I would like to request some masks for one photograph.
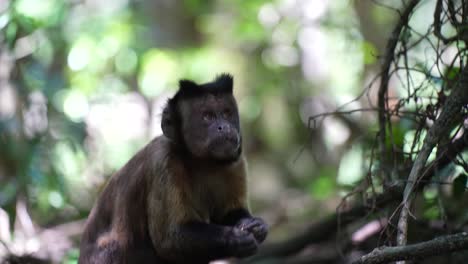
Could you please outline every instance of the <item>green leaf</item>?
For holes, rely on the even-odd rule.
[[[324,176],[320,176],[312,182],[311,186],[309,187],[312,195],[315,199],[317,199],[321,200],[326,199],[332,195],[334,190],[335,190],[335,182],[333,178],[331,177]]]
[[[431,220],[435,220],[440,218],[440,212],[439,208],[435,205],[433,205],[426,209],[423,214],[424,218]]]
[[[388,136],[387,136],[386,140],[386,144],[388,148],[391,148],[393,145],[394,144],[399,147],[403,146],[405,142],[405,135],[407,132],[405,128],[399,125],[393,125],[392,128],[391,132],[387,129],[387,133],[389,134],[391,133],[392,135],[392,137]]]
[[[449,69],[448,67],[444,75],[448,80],[455,80],[459,74],[460,72],[460,68],[458,67],[450,67]]]
[[[10,22],[6,28],[5,32],[5,36],[8,44],[8,46],[11,50],[14,47],[16,40],[18,29],[18,25],[14,22]]]
[[[363,54],[364,62],[366,64],[371,64],[375,63],[377,58],[378,52],[377,48],[371,43],[371,42],[363,41],[362,46],[361,46]]]
[[[466,174],[461,174],[463,175],[459,175],[453,182],[453,196],[456,198],[461,198],[461,197],[464,193],[466,189],[467,180],[468,178]]]

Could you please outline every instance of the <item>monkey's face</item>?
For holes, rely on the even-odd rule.
[[[237,160],[241,152],[241,138],[238,111],[234,97],[230,94],[207,94],[203,96],[189,99],[181,104],[182,122],[182,134],[186,145],[191,154],[198,158],[225,161],[233,161]]]

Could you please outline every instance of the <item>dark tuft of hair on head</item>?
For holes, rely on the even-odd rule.
[[[190,92],[191,91],[195,90],[198,86],[196,83],[190,80],[184,79],[183,79],[179,81],[179,89],[184,91],[186,90]]]
[[[233,86],[233,77],[231,74],[227,73],[223,73],[219,75],[218,75],[214,81],[215,84],[221,89],[225,90],[229,92],[232,92]]]
[[[191,80],[183,79],[179,81],[179,90],[175,97],[180,98],[186,98],[195,97],[203,95],[207,93],[215,94],[230,93],[232,94],[233,88],[233,76],[227,73],[222,73],[216,77],[214,81],[207,83],[202,84],[198,84]]]

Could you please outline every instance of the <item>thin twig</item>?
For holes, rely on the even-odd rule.
[[[450,95],[447,99],[443,107],[440,115],[435,121],[433,126],[429,129],[426,137],[425,137],[423,145],[414,163],[407,180],[408,180],[403,194],[402,207],[398,223],[397,245],[402,246],[406,244],[407,240],[408,217],[410,213],[410,209],[412,200],[412,196],[415,184],[422,174],[429,156],[436,145],[442,136],[448,133],[453,124],[460,116],[462,107],[468,103],[468,91],[466,87],[468,84],[468,66],[460,73],[460,78],[455,84]]]

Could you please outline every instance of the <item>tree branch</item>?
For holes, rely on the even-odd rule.
[[[441,32],[441,28],[442,26],[440,16],[442,15],[443,11],[443,5],[442,0],[437,0],[435,9],[434,14],[434,35],[441,40],[445,44],[447,44],[454,41],[458,39],[458,34],[454,36],[448,38],[444,36]]]
[[[398,23],[395,27],[387,44],[385,52],[384,59],[382,63],[381,80],[378,92],[378,102],[379,140],[379,145],[380,155],[383,160],[383,164],[387,163],[386,135],[387,109],[386,104],[387,100],[386,96],[388,91],[388,86],[390,78],[390,68],[392,63],[394,59],[394,52],[399,39],[400,34],[403,29],[407,24],[410,16],[412,12],[420,0],[411,0],[408,4],[401,15]],[[390,180],[388,174],[385,169],[383,169],[384,179],[388,181]]]
[[[392,261],[419,259],[426,258],[432,256],[444,254],[467,249],[468,247],[468,233],[463,232],[457,234],[438,237],[432,240],[414,244],[405,246],[388,247],[378,248],[375,249],[370,253],[353,262],[353,264],[371,264],[388,263]]]

